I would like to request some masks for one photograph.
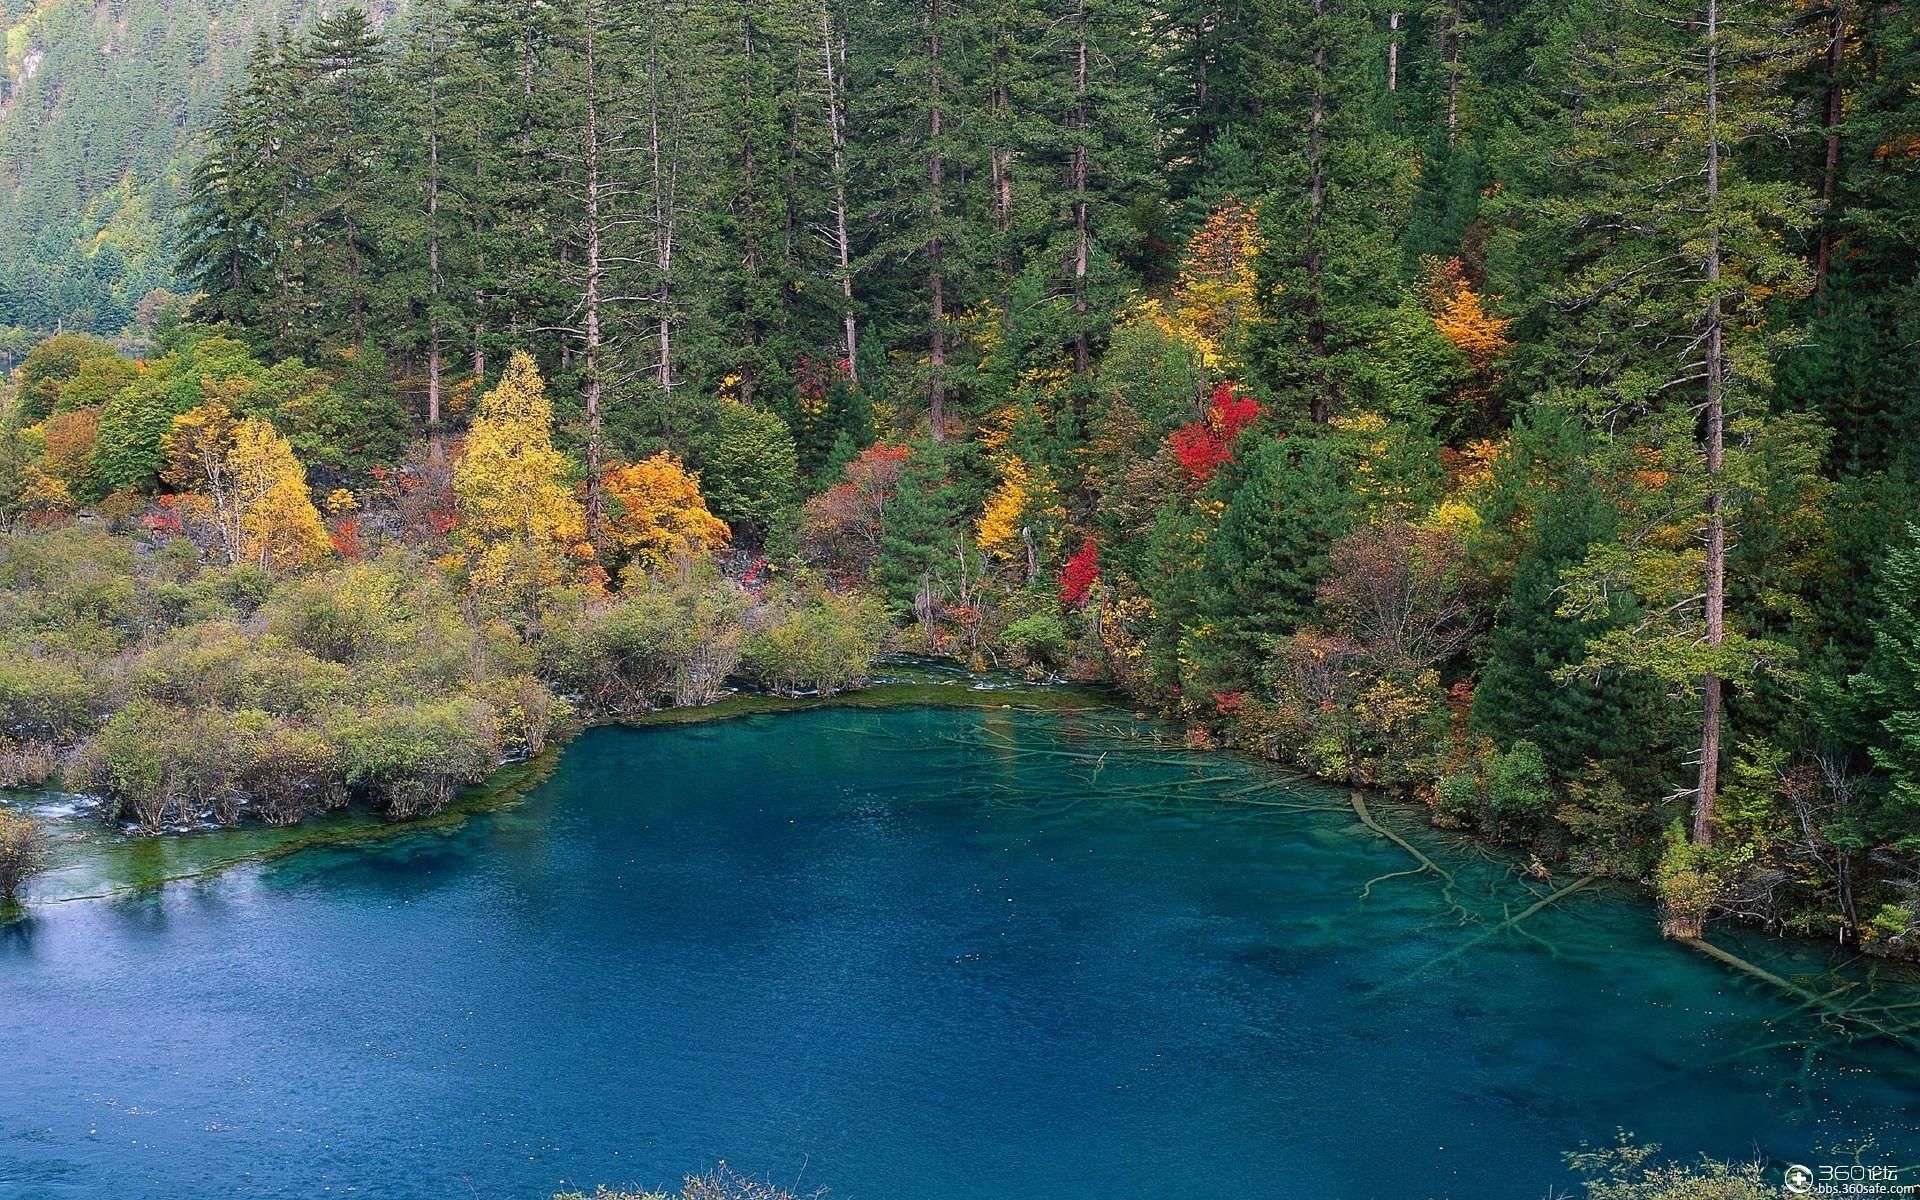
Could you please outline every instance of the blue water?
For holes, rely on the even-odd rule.
[[[1539,1197],[1568,1182],[1560,1154],[1625,1126],[1677,1153],[1919,1166],[1920,1051],[1831,1037],[1790,999],[1658,936],[1642,902],[1590,887],[1500,933],[1489,927],[1544,892],[1498,862],[1406,827],[1457,879],[1407,874],[1408,856],[1357,824],[1343,794],[1250,764],[1135,744],[1125,714],[829,710],[674,728],[593,731],[572,745],[554,776],[515,807],[368,847],[314,850],[121,899],[40,904],[0,933],[0,1195],[11,1198],[288,1196],[539,1198],[565,1186],[664,1184],[717,1161],[847,1200],[1121,1197]],[[1813,976],[1828,965],[1818,952],[1716,933],[1779,971]],[[1874,1004],[1920,1000],[1920,991],[1882,980]]]

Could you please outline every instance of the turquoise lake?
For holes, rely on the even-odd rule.
[[[1377,814],[1453,875],[1451,885],[1358,821],[1345,793],[1223,755],[1193,755],[1147,739],[1165,731],[1117,712],[830,708],[682,726],[589,731],[525,799],[452,825],[353,846],[313,848],[110,899],[42,900],[0,931],[0,1195],[13,1200],[358,1196],[536,1200],[566,1187],[661,1185],[717,1161],[842,1200],[1290,1197],[1536,1199],[1572,1183],[1560,1156],[1623,1127],[1680,1155],[1902,1166],[1920,1182],[1920,1050],[1835,1025],[1791,995],[1660,937],[1647,904],[1623,888],[1587,886],[1507,927],[1501,922],[1572,879],[1532,882],[1505,860],[1450,843],[1388,803]],[[1913,978],[1836,966],[1824,949],[1716,928],[1713,940],[1815,991],[1882,1006],[1920,1003]]]

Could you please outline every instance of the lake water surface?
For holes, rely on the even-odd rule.
[[[1411,874],[1408,854],[1358,823],[1344,793],[1235,760],[1144,744],[1125,713],[843,709],[584,735],[525,801],[444,829],[295,854],[118,898],[40,903],[0,932],[0,1195],[12,1199],[368,1195],[531,1200],[568,1186],[663,1184],[716,1161],[845,1200],[1541,1197],[1569,1183],[1560,1154],[1625,1127],[1682,1155],[1907,1166],[1920,1179],[1920,1051],[1836,1034],[1797,1000],[1660,937],[1643,902],[1596,885],[1498,929],[1551,888],[1383,813],[1455,877]],[[1824,993],[1840,985],[1819,950],[1715,930],[1715,939]],[[1880,1005],[1920,1001],[1920,988],[1854,975]]]

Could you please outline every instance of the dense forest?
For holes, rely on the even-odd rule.
[[[183,180],[177,289],[125,314],[142,354],[71,331],[37,343],[15,373],[0,450],[0,588],[0,726],[14,780],[66,776],[151,829],[203,814],[285,820],[355,798],[415,813],[571,720],[711,699],[734,677],[793,692],[857,685],[883,645],[1051,676],[1102,678],[1185,724],[1191,745],[1235,747],[1419,801],[1437,824],[1514,845],[1533,871],[1650,879],[1677,935],[1719,914],[1904,955],[1920,933],[1920,91],[1920,9],[1834,0],[1442,0],[1404,7],[1347,0],[750,0],[714,5],[641,0],[422,0],[382,21],[351,8],[259,38]]]
[[[78,330],[114,336],[151,320],[151,310],[175,285],[175,211],[186,193],[198,135],[212,122],[258,34],[309,19],[315,7],[300,0],[139,0],[95,4],[72,0],[0,0],[0,275],[0,368],[10,369],[31,343],[30,331]]]

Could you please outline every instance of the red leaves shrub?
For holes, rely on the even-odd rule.
[[[1205,418],[1175,430],[1168,438],[1169,446],[1194,486],[1204,483],[1226,462],[1231,461],[1233,445],[1238,436],[1256,420],[1260,411],[1259,403],[1252,397],[1235,392],[1231,384],[1222,383],[1212,393]]]
[[[177,506],[178,496],[156,496],[154,509],[143,515],[140,522],[144,530],[156,540],[184,534],[184,520]]]
[[[335,519],[333,526],[329,533],[329,539],[336,553],[346,560],[357,561],[361,558],[358,518],[349,514],[343,514]]]
[[[1097,545],[1092,538],[1087,538],[1079,551],[1070,558],[1063,569],[1061,579],[1061,596],[1064,603],[1076,607],[1084,606],[1091,587],[1100,577],[1100,568]]]
[[[803,511],[800,530],[802,550],[810,560],[847,579],[865,578],[878,554],[885,507],[898,492],[900,478],[912,456],[909,446],[877,443],[845,466],[841,481],[807,502]]]

